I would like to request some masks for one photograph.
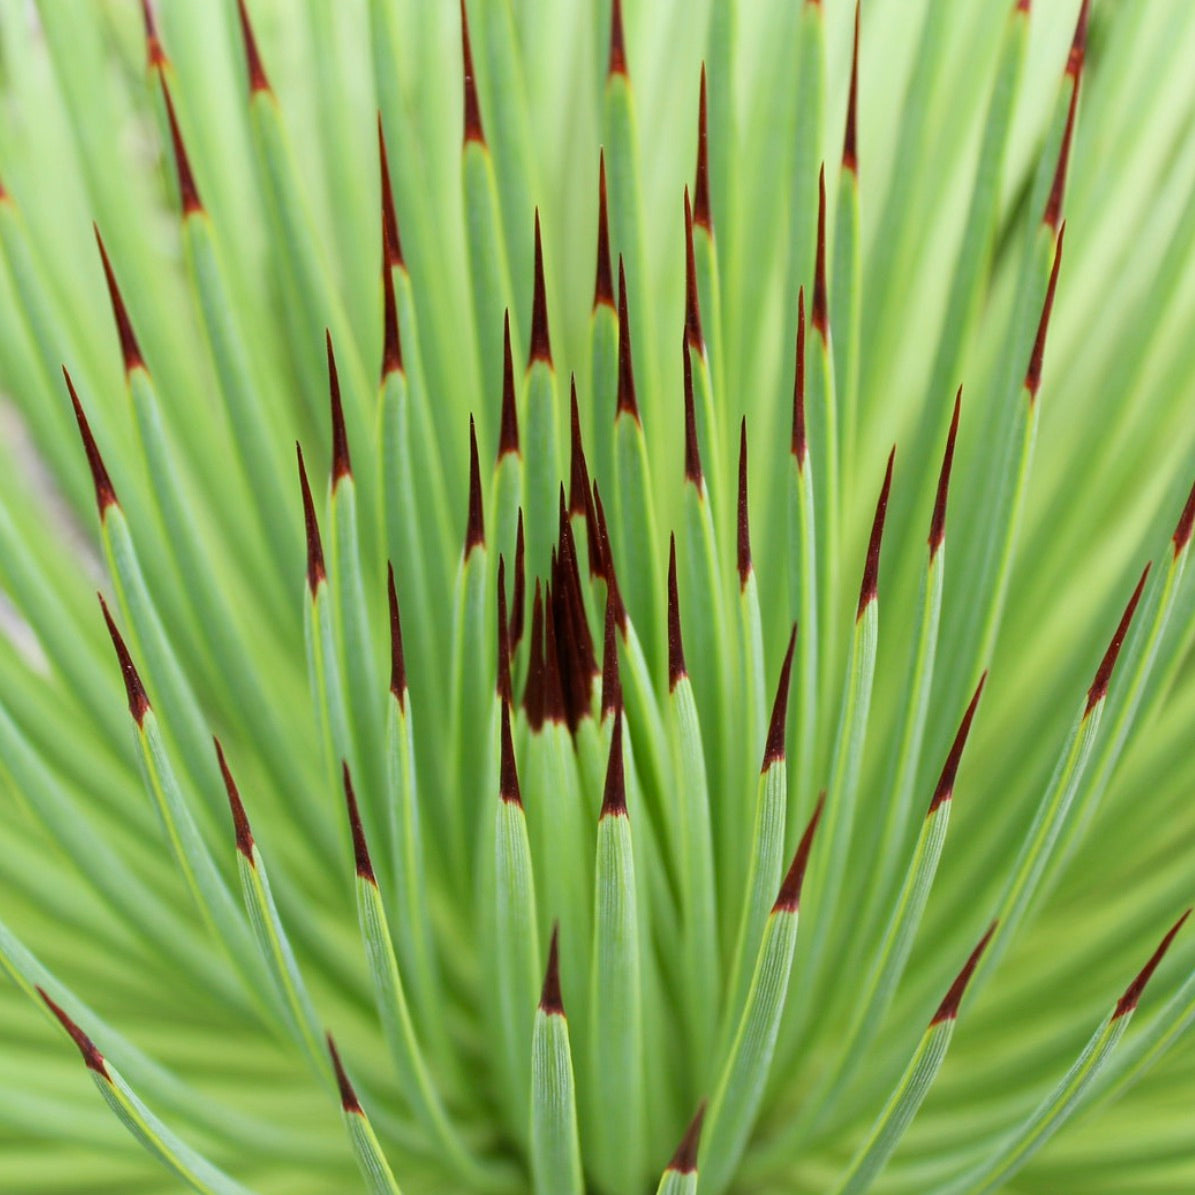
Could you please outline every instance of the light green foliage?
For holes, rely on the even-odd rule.
[[[1111,1195],[1195,1190],[1195,935],[1174,924],[1195,896],[1195,574],[1188,566],[1195,509],[1195,7],[1183,0],[204,0],[0,0],[0,1037],[0,1191],[321,1195],[337,1192],[587,1195],[973,1195]]]

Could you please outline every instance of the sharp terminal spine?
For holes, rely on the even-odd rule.
[[[679,681],[687,676],[680,617],[679,605],[675,535],[670,537],[670,552],[667,587],[668,591],[668,667],[670,691],[674,690]]]
[[[202,203],[182,136],[172,96],[165,74],[161,74],[161,84],[171,136],[174,160],[182,213],[184,217],[205,211]]]
[[[690,483],[702,494],[704,488],[704,479],[697,430],[692,369],[692,356],[687,344],[682,344],[682,356],[685,458],[685,480]]]
[[[790,632],[790,636],[778,681],[769,728],[767,734],[761,772],[765,772],[773,765],[784,761],[786,756],[786,736],[792,665],[798,625],[794,622]]]
[[[486,144],[474,71],[466,4],[465,0],[461,0],[460,7],[462,46],[464,98],[464,145],[474,142],[484,147]]]
[[[475,548],[485,548],[485,534],[478,450],[474,418],[470,415],[470,478],[468,512],[464,550],[464,556],[466,560]]]
[[[108,606],[102,594],[97,594],[108,631],[114,647],[122,674],[130,713],[138,727],[141,728],[151,707],[145,688],[124,639],[114,621]]]
[[[43,1001],[72,1039],[79,1050],[87,1067],[110,1084],[111,1078],[103,1055],[90,1038],[73,1020],[58,1003],[51,998],[42,986],[38,985],[36,990]]]
[[[331,415],[332,467],[332,490],[334,494],[342,479],[352,477],[352,469],[338,373],[330,331],[326,329],[326,349]]]
[[[101,258],[121,349],[126,377],[138,368],[145,369],[145,362],[136,336],[108,254],[98,226],[93,223],[93,230]]]
[[[960,416],[962,389],[961,384],[957,392],[937,487],[928,540],[931,561],[935,558],[945,539],[945,528],[948,494]]]
[[[894,446],[889,455],[884,481],[877,505],[870,536],[856,617],[856,621],[861,618],[866,609],[878,597],[878,582],[880,555],[887,507],[891,487],[895,450]]]
[[[311,596],[315,598],[319,585],[327,578],[321,538],[314,503],[301,447],[296,441],[298,469],[304,509],[307,552],[307,578]]]
[[[624,412],[635,418],[636,422],[641,422],[637,400],[634,376],[630,323],[624,263],[620,253],[618,266],[619,286],[619,350],[617,400],[616,417]]]
[[[844,138],[843,169],[858,177],[857,125],[858,76],[861,3],[857,0],[855,12],[851,72],[848,96],[848,105]]]
[[[1084,718],[1088,716],[1096,705],[1106,696],[1119,654],[1133,618],[1151,567],[1148,563],[1143,571],[1098,668],[1094,679],[1088,691],[1084,714]]]
[[[526,570],[526,550],[523,514],[521,506],[518,511],[516,537],[514,576],[510,614],[509,633],[510,651],[512,655],[519,648],[523,635],[525,614]]]
[[[528,370],[537,361],[543,361],[551,368],[553,363],[550,341],[540,217],[538,207],[535,212],[534,245],[534,285],[531,328],[528,359]]]
[[[523,807],[517,769],[510,721],[511,717],[510,706],[504,702],[502,706],[501,717],[500,797],[503,802]]]
[[[936,812],[941,805],[951,800],[962,755],[988,674],[986,669],[981,676],[973,696],[965,712],[951,747],[931,800],[927,816]]]
[[[710,195],[708,149],[708,114],[706,70],[704,62],[701,68],[699,99],[698,139],[693,201],[693,218],[695,225],[704,229],[711,237],[713,234],[713,222]]]
[[[626,56],[624,31],[621,4],[621,0],[613,0],[611,11],[611,23],[607,75],[607,79],[617,76],[629,78]]]
[[[1031,403],[1035,402],[1040,386],[1045,346],[1054,300],[1063,251],[1066,227],[1064,222],[1059,231],[1050,275],[1037,332],[1027,371],[1024,385]]]
[[[572,517],[584,517],[588,519],[588,509],[591,504],[589,471],[583,444],[575,375],[570,376],[570,419],[571,441],[570,457],[569,512]],[[592,560],[592,545],[590,551]]]
[[[1176,559],[1186,548],[1191,540],[1193,528],[1195,528],[1195,484],[1193,484],[1172,538],[1174,555]]]
[[[537,733],[542,729],[544,718],[545,661],[544,656],[544,613],[540,579],[536,578],[530,624],[530,638],[527,674],[524,687],[523,703],[530,729]]]
[[[504,314],[504,347],[503,384],[498,457],[499,463],[509,452],[519,456],[520,448],[517,402],[510,328],[510,318],[508,310]]]
[[[101,523],[103,523],[106,510],[111,506],[119,506],[116,493],[84,412],[69,372],[64,365],[62,370],[74,411],[76,420],[92,476]]]
[[[981,958],[997,927],[997,922],[993,921],[989,926],[983,937],[971,953],[962,969],[958,974],[930,1022],[931,1027],[956,1018],[967,987]]]
[[[342,779],[348,814],[353,845],[356,873],[358,877],[376,886],[376,878],[370,856],[348,762],[342,760]]]
[[[601,716],[603,723],[609,715],[619,713],[622,709],[622,694],[618,654],[615,603],[613,596],[608,593],[605,610],[604,627]]]
[[[251,96],[259,91],[269,93],[271,89],[260,54],[247,9],[245,0],[238,0],[238,9],[246,60],[249,88]]]
[[[383,221],[383,242],[386,263],[393,268],[405,268],[405,264],[388,162],[388,156],[382,115],[379,110],[378,117],[379,162],[380,168],[382,217]]]
[[[559,922],[554,922],[552,929],[548,953],[548,959],[538,1009],[546,1015],[565,1015],[560,983],[558,937],[559,939]]]
[[[773,907],[773,913],[780,912],[796,913],[799,909],[803,883],[813,842],[825,806],[825,791],[820,794],[812,816],[799,842],[791,864],[786,874]]]
[[[1166,934],[1146,964],[1129,985],[1118,1001],[1111,1019],[1116,1020],[1134,1011],[1145,988],[1170,947],[1175,937],[1191,913],[1189,907],[1179,918]]]
[[[741,419],[738,485],[736,559],[741,589],[746,586],[752,570],[748,497],[748,449],[746,415]]]
[[[391,659],[390,691],[399,704],[400,709],[405,709],[406,696],[408,687],[400,612],[393,566],[388,562],[387,577]]]
[[[668,1172],[683,1175],[697,1173],[701,1134],[707,1104],[702,1101],[679,1144],[667,1168]]]
[[[360,1116],[364,1115],[362,1107],[343,1065],[332,1035],[328,1033],[325,1038],[335,1073],[342,1110],[346,1113]]]
[[[810,317],[813,328],[821,335],[823,342],[829,342],[829,324],[828,297],[826,275],[826,206],[825,169],[823,163],[819,175],[819,198],[814,285]]]
[[[213,735],[213,741],[221,774],[230,808],[234,829],[236,848],[251,866],[255,866],[253,857],[254,841],[249,821],[237,786],[227,762],[220,740]]]
[[[622,712],[616,710],[614,720],[600,819],[615,816],[627,817],[626,793],[622,735]]]
[[[603,149],[599,157],[599,191],[597,257],[593,309],[606,304],[612,311],[616,305],[614,288],[610,242],[606,172]]]
[[[806,336],[804,290],[803,285],[798,291],[794,386],[791,450],[799,469],[803,470],[807,459],[808,449],[806,426],[805,399],[805,340]]]
[[[496,585],[497,591],[496,631],[497,645],[497,695],[504,706],[510,706],[513,699],[510,666],[509,624],[507,611],[504,557],[500,555],[499,559]]]

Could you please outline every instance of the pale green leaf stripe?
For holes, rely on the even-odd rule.
[[[654,305],[650,300],[648,260],[644,232],[645,211],[639,161],[640,154],[635,100],[630,77],[615,72],[606,79],[602,125],[608,175],[612,251],[616,259],[624,259],[630,284],[633,339],[638,351],[640,390],[649,396],[648,417],[659,416],[659,388],[654,384],[660,364],[656,359],[657,340],[654,334]]]
[[[698,1171],[682,1172],[668,1168],[663,1175],[657,1190],[657,1195],[696,1195],[698,1188]]]
[[[818,544],[815,505],[814,465],[807,455],[803,461],[790,453],[787,472],[788,586],[790,619],[799,627],[796,660],[797,683],[795,697],[796,742],[793,753],[794,791],[792,795],[794,808],[807,806],[811,802],[819,721],[819,625],[817,605],[818,583],[818,554],[822,547]]]
[[[724,542],[730,528],[734,510],[730,497],[729,479],[726,472],[730,459],[724,448],[726,433],[718,416],[711,369],[702,324],[703,339],[700,351],[686,341],[684,349],[693,383],[695,421],[704,481],[705,499],[710,510],[714,533],[711,539]],[[716,593],[722,593],[720,584]]]
[[[677,783],[674,787],[674,827],[665,837],[676,843],[680,856],[678,871],[681,877],[684,954],[685,961],[682,988],[696,1073],[703,1076],[713,1044],[719,1009],[719,990],[708,979],[721,973],[716,912],[715,872],[711,835],[709,797],[700,724],[689,678],[681,675],[673,689],[670,702]]]
[[[1065,1076],[1020,1126],[1013,1130],[996,1149],[969,1171],[944,1187],[942,1195],[980,1195],[1003,1187],[1055,1133],[1073,1113],[1101,1074],[1132,1020],[1141,993],[1190,913],[1189,908],[1169,931],[1143,969],[1129,986],[1112,1011],[1099,1026]]]
[[[528,569],[534,574],[545,572],[552,545],[553,515],[558,505],[560,434],[556,374],[550,362],[536,359],[528,368],[526,380],[526,409],[524,453],[525,461],[524,509],[537,515],[526,524]]]
[[[491,427],[486,414],[494,407],[490,396],[498,394],[501,377],[503,314],[510,314],[512,345],[520,345],[517,297],[513,289],[507,246],[527,244],[530,223],[523,229],[518,241],[508,242],[501,233],[501,219],[493,159],[485,143],[470,139],[463,144],[462,181],[468,251],[468,269],[484,397],[490,401],[477,402],[475,412],[484,431]]]
[[[486,796],[492,792],[492,743],[480,736],[482,728],[491,725],[494,685],[493,652],[489,632],[493,619],[487,612],[488,551],[484,543],[470,547],[459,568],[454,602],[451,681],[452,706],[450,743],[475,742],[475,749],[456,753],[454,782],[442,813],[442,829],[458,880],[464,883],[475,845],[470,836],[471,827],[481,826]]]
[[[852,464],[857,459],[858,389],[862,277],[860,241],[860,210],[859,181],[856,170],[844,167],[840,173],[837,199],[830,297],[834,334],[833,351],[837,398],[842,416],[839,448],[844,482],[849,488],[854,482]]]
[[[814,244],[807,224],[802,224],[816,208],[819,170],[823,161],[823,139],[825,91],[825,24],[821,0],[803,0],[798,30],[792,177],[789,207],[795,218],[789,229],[787,274],[785,292],[785,310],[791,312],[795,307],[798,291],[811,276]]]
[[[343,1116],[357,1164],[372,1195],[401,1195],[401,1190],[394,1177],[370,1122],[363,1112],[344,1110]]]
[[[798,917],[795,910],[774,910],[768,918],[746,1001],[709,1107],[700,1154],[701,1187],[712,1195],[720,1195],[736,1171],[764,1093],[787,994],[797,934]]]
[[[711,423],[719,429],[723,443],[732,430],[731,426],[717,423],[717,412],[726,412],[732,419],[735,407],[727,398],[723,341],[721,282],[715,240],[712,229],[696,224],[693,231],[693,244],[697,283],[711,392],[713,400]],[[716,458],[720,462],[723,458],[719,451]]]
[[[557,964],[557,932],[554,928],[543,996],[536,1011],[532,1043],[532,1095],[530,1121],[531,1168],[536,1195],[584,1195],[577,1121],[575,1085],[567,1021],[560,1003]]]
[[[304,624],[309,683],[315,722],[319,732],[323,757],[325,792],[336,791],[336,774],[339,760],[352,757],[352,746],[343,693],[343,681],[337,662],[332,594],[326,578],[321,578],[304,603]],[[315,803],[299,802],[296,812],[308,819],[311,814],[302,814],[302,808]]]
[[[589,1068],[594,1090],[585,1114],[587,1138],[592,1141],[591,1163],[597,1179],[612,1190],[635,1190],[644,1179],[645,1111],[644,1101],[642,981],[635,869],[630,822],[625,810],[625,792],[617,794],[624,803],[621,811],[609,811],[609,779],[606,808],[598,824],[594,898],[595,906],[590,1001]],[[615,751],[621,771],[621,727],[616,717],[612,746],[612,771]]]
[[[489,1177],[468,1152],[447,1115],[437,1092],[413,1024],[403,982],[395,956],[389,926],[380,892],[372,875],[362,873],[362,861],[358,852],[358,870],[355,883],[359,924],[367,958],[379,1020],[407,1099],[415,1114],[436,1143],[445,1161],[474,1189],[488,1189]]]
[[[151,1112],[112,1065],[106,1064],[107,1078],[92,1069],[91,1074],[99,1091],[107,1103],[131,1134],[146,1150],[192,1189],[207,1195],[250,1195],[249,1189],[232,1179],[185,1144]]]
[[[619,410],[614,423],[615,455],[615,535],[618,540],[619,575],[630,617],[641,631],[645,651],[654,654],[662,652],[664,643],[660,619],[663,592],[658,559],[659,545],[647,448],[643,428],[636,416]],[[636,722],[636,711],[630,709],[632,725]]]

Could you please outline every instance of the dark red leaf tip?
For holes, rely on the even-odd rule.
[[[686,185],[684,196],[685,255],[686,271],[686,304],[685,321],[686,341],[689,347],[704,356],[705,352],[705,341],[703,333],[700,310],[700,302],[697,282],[693,233],[694,222],[688,189]]]
[[[931,560],[935,557],[945,538],[945,524],[949,486],[955,449],[961,407],[962,385],[957,392],[949,431],[938,481],[928,540]]]
[[[1195,484],[1193,484],[1172,538],[1174,553],[1176,558],[1185,550],[1191,540],[1193,528],[1195,524]]]
[[[539,212],[536,208],[535,215],[534,248],[534,284],[530,341],[529,345],[528,368],[537,361],[543,361],[550,366],[552,365],[541,231]]]
[[[555,616],[556,606],[552,584],[547,584],[544,591],[544,650],[543,691],[543,716],[546,721],[559,725],[568,723],[568,713],[560,665],[560,659]],[[552,572],[556,571],[556,562],[554,558]]]
[[[161,43],[151,5],[149,0],[141,0],[141,4],[147,54],[147,66],[150,71],[161,68],[167,64],[168,60]]]
[[[808,452],[805,407],[805,336],[806,332],[805,319],[804,290],[802,285],[798,292],[796,343],[791,451],[799,468],[803,469],[806,461]]]
[[[1043,360],[1047,334],[1054,301],[1065,236],[1065,222],[1059,230],[1052,267],[1036,336],[1024,384],[1029,394],[1030,402],[1035,402],[1040,386]]]
[[[520,450],[517,402],[512,346],[511,342],[509,310],[504,314],[504,351],[503,386],[498,454],[499,463],[508,453],[518,454]]]
[[[606,305],[612,309],[616,306],[615,299],[610,242],[606,172],[604,158],[604,149],[599,156],[599,190],[597,256],[594,298],[594,311],[601,305]]]
[[[463,65],[464,103],[464,143],[476,142],[484,146],[485,141],[473,62],[466,5],[465,0],[461,0],[460,7]]]
[[[124,682],[130,714],[139,728],[143,725],[144,720],[151,707],[143,684],[124,639],[114,621],[108,606],[102,594],[97,594],[105,621],[116,653]]]
[[[961,759],[982,692],[988,675],[986,670],[981,676],[973,696],[965,712],[949,752],[930,803],[928,814],[932,815],[940,806],[951,799]]]
[[[69,373],[64,366],[63,372],[92,476],[101,523],[109,506],[118,505],[117,496],[86,417]]]
[[[700,1141],[706,1107],[705,1101],[702,1101],[679,1144],[667,1168],[669,1172],[680,1174],[693,1174],[697,1172],[697,1166]]]
[[[314,503],[306,470],[301,446],[296,442],[298,468],[304,511],[307,552],[307,576],[309,588],[313,599],[320,584],[326,577],[326,571],[319,528]]]
[[[708,111],[706,70],[703,62],[701,71],[699,99],[698,140],[693,202],[693,217],[694,223],[712,235],[713,228],[709,178],[708,147]]]
[[[611,11],[611,25],[607,76],[611,77],[617,75],[629,77],[626,56],[624,31],[621,4],[621,0],[613,0]]]
[[[791,674],[797,630],[795,621],[791,629],[785,657],[780,672],[762,761],[761,772],[765,772],[774,764],[784,761],[786,754],[786,740],[788,705],[791,683]]]
[[[600,818],[627,815],[626,791],[622,735],[622,710],[615,711]]]
[[[614,602],[614,616],[619,629],[625,634],[627,623],[627,614],[619,589],[608,527],[599,488],[596,480],[593,485],[595,513],[598,527],[603,576],[606,580],[608,596]]]
[[[400,708],[405,708],[406,695],[408,687],[399,603],[395,581],[393,565],[388,563],[387,578],[391,660],[390,691],[399,704]]]
[[[509,703],[503,702],[501,713],[500,784],[500,797],[502,801],[522,807],[522,801],[511,728],[511,715]]]
[[[570,377],[570,416],[571,428],[569,511],[572,517],[587,517],[592,503],[589,474],[583,443],[575,376]],[[592,535],[588,539],[592,550]]]
[[[119,339],[126,376],[138,368],[145,368],[144,360],[124,301],[121,293],[104,243],[97,225],[92,225],[102,262]]]
[[[403,253],[388,161],[388,155],[381,112],[378,112],[378,131],[383,231],[383,245],[386,263],[391,267],[406,267]]]
[[[259,91],[270,92],[270,86],[259,51],[246,6],[245,0],[238,0],[238,9],[246,59],[249,87],[251,95]]]
[[[41,998],[72,1039],[80,1051],[87,1068],[100,1075],[104,1080],[111,1082],[104,1057],[91,1039],[73,1020],[60,1005],[55,1002],[39,984],[36,989]]]
[[[346,1113],[364,1116],[363,1110],[353,1087],[346,1072],[332,1036],[329,1032],[326,1036],[327,1045],[334,1069],[342,1110]]]
[[[799,910],[801,893],[815,834],[824,810],[825,800],[824,790],[819,796],[815,809],[799,842],[790,866],[783,880],[772,911],[794,913]]]
[[[1145,965],[1129,985],[1118,1001],[1113,1014],[1113,1021],[1129,1014],[1135,1010],[1147,984],[1169,949],[1175,937],[1191,913],[1192,909],[1188,908],[1165,935]]]
[[[1090,0],[1082,0],[1069,52],[1066,73],[1077,81],[1084,65],[1090,12]]]
[[[997,922],[993,921],[989,926],[983,937],[971,953],[962,969],[958,974],[930,1022],[931,1027],[942,1022],[955,1019],[967,987],[997,927]]]
[[[510,706],[513,700],[513,694],[510,665],[509,623],[506,596],[505,561],[500,553],[498,565],[496,586],[497,592],[496,613],[497,663],[497,696],[504,706]]]
[[[851,72],[848,97],[848,104],[844,139],[843,168],[853,174],[858,174],[857,134],[857,115],[860,15],[860,4],[857,0],[855,14]]]
[[[622,695],[618,653],[615,600],[608,592],[605,613],[603,659],[601,716],[603,723],[608,715],[616,714],[622,710]]]
[[[1079,91],[1079,80],[1076,74],[1072,87],[1066,122],[1048,198],[1043,214],[1043,223],[1054,230],[1058,228],[1062,210],[1069,167],[1069,159],[1073,140]]]
[[[470,415],[470,475],[468,511],[465,540],[464,555],[466,560],[474,548],[485,547],[484,519],[478,450],[474,419]]]
[[[826,204],[825,169],[823,163],[819,175],[819,199],[814,284],[811,312],[811,324],[821,334],[823,341],[828,340],[829,328],[828,296],[826,274]]]
[[[736,546],[737,566],[741,587],[745,587],[752,571],[748,497],[748,450],[746,416],[742,417],[740,432],[740,445],[738,479],[737,534]]]
[[[509,649],[512,654],[516,651],[522,639],[525,619],[526,551],[523,514],[521,506],[518,511],[516,537],[514,577],[509,626]]]
[[[878,501],[871,531],[857,610],[857,620],[861,618],[866,609],[877,597],[880,556],[884,525],[891,485],[895,451],[894,446],[889,455],[884,481]]]
[[[217,758],[231,812],[237,850],[250,864],[255,866],[253,858],[254,840],[248,818],[236,782],[232,775],[219,739],[213,736]]]
[[[618,266],[619,284],[619,357],[617,403],[617,414],[627,413],[640,422],[633,369],[631,333],[624,263],[620,253]]]
[[[1111,641],[1102,659],[1088,693],[1084,714],[1085,718],[1099,702],[1106,696],[1119,654],[1137,608],[1150,568],[1147,563],[1124,611]]]
[[[532,604],[528,666],[524,689],[523,702],[529,725],[533,732],[539,732],[542,728],[544,720],[545,685],[544,630],[544,610],[540,581],[537,577]]]
[[[160,77],[170,130],[181,208],[184,216],[204,211],[183,139],[172,97],[165,74]]]
[[[539,1010],[547,1015],[565,1015],[560,983],[558,942],[559,934],[559,922],[554,922],[551,934],[546,971],[539,1004]]]
[[[1016,11],[1020,12],[1029,13],[1031,6],[1031,0],[1017,0],[1016,7]]]
[[[675,535],[670,537],[670,553],[667,585],[668,589],[668,670],[670,691],[674,689],[679,681],[687,675],[680,618],[678,589]]]
[[[342,760],[342,778],[353,844],[356,873],[359,877],[376,885],[376,879],[371,860],[349,767],[347,761]]]
[[[685,447],[684,462],[685,480],[695,486],[699,492],[703,489],[704,481],[696,421],[692,364],[692,355],[687,343],[682,343],[682,354],[684,425],[684,437]]]
[[[332,463],[332,488],[334,493],[342,478],[353,476],[338,373],[330,331],[326,329],[326,349],[331,415]]]

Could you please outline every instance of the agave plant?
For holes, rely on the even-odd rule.
[[[1195,584],[1186,569],[1195,518],[1191,261],[1195,258],[1195,8],[1177,3],[809,1],[703,3],[363,0],[9,2],[0,5],[0,370],[5,398],[0,500],[0,758],[2,768],[0,1189],[17,1192],[504,1192],[707,1195],[729,1192],[1171,1192],[1193,1189],[1195,941],[1176,936],[1192,891]],[[128,1135],[96,1100],[63,1029]]]

